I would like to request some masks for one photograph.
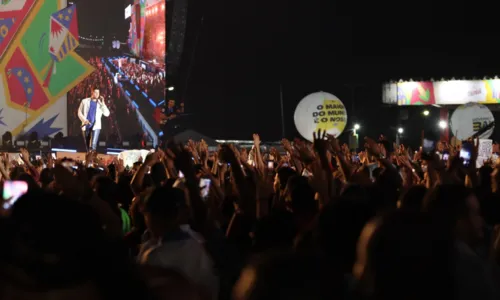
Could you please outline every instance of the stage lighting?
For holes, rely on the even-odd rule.
[[[165,11],[165,5],[163,3],[161,7],[163,11],[164,9]]]
[[[41,143],[39,139],[38,134],[37,132],[31,132],[30,136],[29,137],[29,144],[27,145],[28,149],[40,149],[41,145]]]
[[[168,86],[168,91],[173,91],[174,89],[173,85],[172,87],[171,85],[169,88]]]
[[[438,123],[439,128],[444,129],[446,129],[448,125],[446,121],[442,120]]]
[[[64,143],[65,145],[64,135],[60,132],[58,132],[54,137],[52,141],[52,147],[56,147],[63,148],[65,147]]]
[[[10,131],[6,131],[2,136],[2,144],[4,148],[11,148],[13,146],[12,141],[12,135]]]

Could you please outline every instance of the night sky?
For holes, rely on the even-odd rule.
[[[79,29],[81,35],[86,36],[92,35],[95,36],[122,36],[122,39],[126,39],[129,22],[124,19],[125,0],[72,0],[67,2],[72,2],[76,4],[78,13]]]
[[[259,132],[264,140],[275,140],[281,138],[281,127],[279,93],[281,83],[283,87],[286,133],[288,137],[297,136],[292,119],[296,104],[307,94],[321,90],[337,95],[346,105],[350,121],[361,122],[363,129],[361,134],[376,135],[397,126],[398,109],[381,106],[381,82],[393,79],[468,78],[499,75],[500,60],[498,59],[499,35],[498,15],[493,2],[429,1],[296,1],[274,0],[270,1],[190,0],[188,29],[179,79],[179,91],[184,97],[187,111],[195,113],[193,128],[211,137],[250,139],[253,132]],[[98,18],[101,23],[116,1],[83,0],[87,3],[99,3]],[[118,19],[123,19],[124,0],[118,0],[116,6]],[[106,24],[108,30],[119,25]],[[204,16],[203,26],[199,26],[201,17]],[[92,28],[101,28],[97,21]],[[410,113],[419,114],[416,107]]]

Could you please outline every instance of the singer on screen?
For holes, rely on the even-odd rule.
[[[94,88],[91,98],[86,98],[82,100],[78,110],[78,116],[82,123],[82,131],[86,144],[87,150],[96,150],[97,145],[100,132],[101,128],[101,118],[103,114],[106,118],[110,115],[110,111],[105,104],[104,99],[100,94],[99,88]]]

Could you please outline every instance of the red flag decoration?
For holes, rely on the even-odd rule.
[[[30,108],[32,110],[37,110],[49,102],[48,98],[42,88],[33,71],[27,62],[21,51],[17,48],[8,62],[5,67],[5,73],[7,76],[7,83],[11,101],[16,104]]]
[[[13,0],[9,1],[3,2],[0,5],[0,57],[2,57],[5,51],[12,40],[28,14],[32,8],[36,0]]]
[[[77,18],[76,5],[71,5],[51,15],[50,22],[50,28],[49,53],[52,59],[51,65],[44,81],[44,87],[49,87],[51,76],[55,71],[55,63],[64,60],[69,53],[77,48],[79,44],[78,38],[79,38]]]

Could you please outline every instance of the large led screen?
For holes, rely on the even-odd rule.
[[[129,45],[132,53],[138,57],[148,60],[153,60],[159,63],[163,63],[165,60],[165,40],[166,42],[165,13],[166,5],[165,0],[135,0],[132,7],[130,28],[129,33]]]
[[[165,17],[165,0],[162,1],[148,1],[148,5],[145,12],[146,18],[144,34],[143,50],[142,57],[148,60],[154,60],[158,62],[165,62],[165,42],[166,38]]]
[[[137,56],[141,56],[144,38],[144,33],[146,18],[145,17],[146,0],[135,0],[132,9],[131,20],[129,32],[129,46],[132,53]]]

